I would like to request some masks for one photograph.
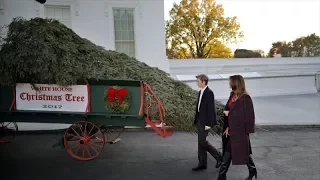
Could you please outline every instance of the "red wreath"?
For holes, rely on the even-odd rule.
[[[108,95],[106,98],[109,102],[114,102],[115,98],[117,97],[119,104],[122,104],[123,103],[123,99],[127,94],[127,89],[125,88],[116,89],[112,87],[109,87],[107,91]]]

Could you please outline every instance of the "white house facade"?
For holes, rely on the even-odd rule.
[[[94,43],[107,49],[114,50],[125,53],[130,56],[136,57],[139,60],[153,67],[157,67],[169,73],[169,64],[166,57],[165,46],[164,2],[163,0],[150,1],[142,0],[47,0],[46,4],[41,4],[33,0],[0,0],[0,25],[4,25],[8,24],[16,17],[22,17],[28,19],[36,17],[51,18],[58,20],[82,37],[88,39]]]

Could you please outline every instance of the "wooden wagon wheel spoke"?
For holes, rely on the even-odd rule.
[[[67,135],[69,135],[73,137],[77,137],[78,138],[80,136],[73,135],[75,134],[67,133]]]
[[[78,134],[78,131],[77,133],[73,127],[70,128],[76,133],[78,137],[82,137]]]
[[[4,122],[1,122],[1,127],[3,127],[4,129],[5,125],[4,127]]]
[[[92,127],[89,132],[88,135],[90,136],[91,133],[95,125],[93,126]]]
[[[94,136],[100,132],[98,130],[96,133],[90,136],[91,140],[93,137]]]
[[[74,149],[72,148],[79,146],[80,148],[79,144],[77,144],[73,145],[70,149]]]
[[[93,144],[89,144],[89,145],[98,155],[99,152],[91,145]]]
[[[84,152],[85,152],[84,149],[85,149],[83,144],[82,146],[82,158],[84,158],[85,157]]]
[[[1,125],[4,129],[6,127],[12,122],[8,122],[10,123],[6,126],[5,125],[4,126],[5,122],[1,122]]]
[[[89,160],[93,159],[99,155],[102,151],[104,147],[104,143],[102,145],[101,142],[102,141],[104,142],[104,136],[101,130],[101,129],[91,122],[82,121],[76,123],[72,125],[66,130],[64,138],[64,141],[67,152],[73,157],[80,160]],[[68,139],[69,131],[73,131],[76,135],[75,136],[79,137],[79,140],[75,141],[71,141]],[[96,141],[95,142],[97,136],[100,140],[101,138],[100,143]],[[80,124],[80,130],[76,129],[77,125],[79,127]],[[91,129],[89,133],[87,133],[87,129]],[[90,134],[94,131],[93,135]],[[78,146],[78,148],[77,149],[74,147]],[[83,130],[82,128],[84,128],[84,132]]]
[[[90,152],[87,145],[86,147],[85,145],[85,149],[87,150],[89,156],[92,157]]]
[[[3,127],[7,127],[13,122],[8,122],[10,123]]]
[[[103,145],[90,143],[90,145],[98,146],[99,147],[103,147]]]
[[[67,137],[68,141],[80,141],[81,139],[82,138],[73,134],[67,133]]]
[[[78,145],[78,150],[77,148],[76,154],[79,154],[79,152],[82,146],[80,145]]]
[[[84,132],[87,133],[87,122],[85,122],[85,127]]]
[[[81,135],[84,136],[85,135],[82,129],[82,125],[78,124],[80,127],[79,128],[81,132]]]
[[[117,127],[119,126],[112,127],[114,126],[109,126],[111,127],[107,127],[105,131],[106,137],[107,135],[106,141],[108,142],[112,142],[116,140],[118,137],[119,139],[119,137],[124,130],[124,127],[122,126]]]
[[[80,145],[79,146],[79,147],[76,153],[77,155],[80,154],[81,154],[81,158],[86,159],[90,159],[94,157],[99,154],[99,151],[98,151],[94,148],[93,147],[91,144],[86,145],[84,144]],[[91,148],[95,153],[94,154],[94,155],[91,154],[89,148],[90,146]],[[103,146],[99,146],[100,148]],[[88,155],[89,157],[86,156]]]
[[[6,128],[13,122],[9,122],[6,126],[4,121],[3,123],[2,121],[1,126],[2,128]]]

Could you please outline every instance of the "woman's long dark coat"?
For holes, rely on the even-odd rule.
[[[250,96],[246,94],[241,95],[236,101],[232,103],[230,109],[227,102],[225,110],[229,110],[228,118],[225,115],[225,122],[229,122],[224,126],[224,130],[229,126],[229,131],[230,137],[226,138],[223,134],[222,140],[223,146],[223,154],[228,140],[230,140],[231,144],[232,164],[235,165],[243,165],[247,164],[249,160],[249,156],[252,152],[249,135],[250,133],[254,133],[255,121],[255,115],[252,100]],[[231,92],[229,99],[233,96]]]

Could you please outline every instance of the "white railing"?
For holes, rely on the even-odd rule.
[[[316,87],[318,92],[320,92],[320,70],[316,75],[315,81]]]

